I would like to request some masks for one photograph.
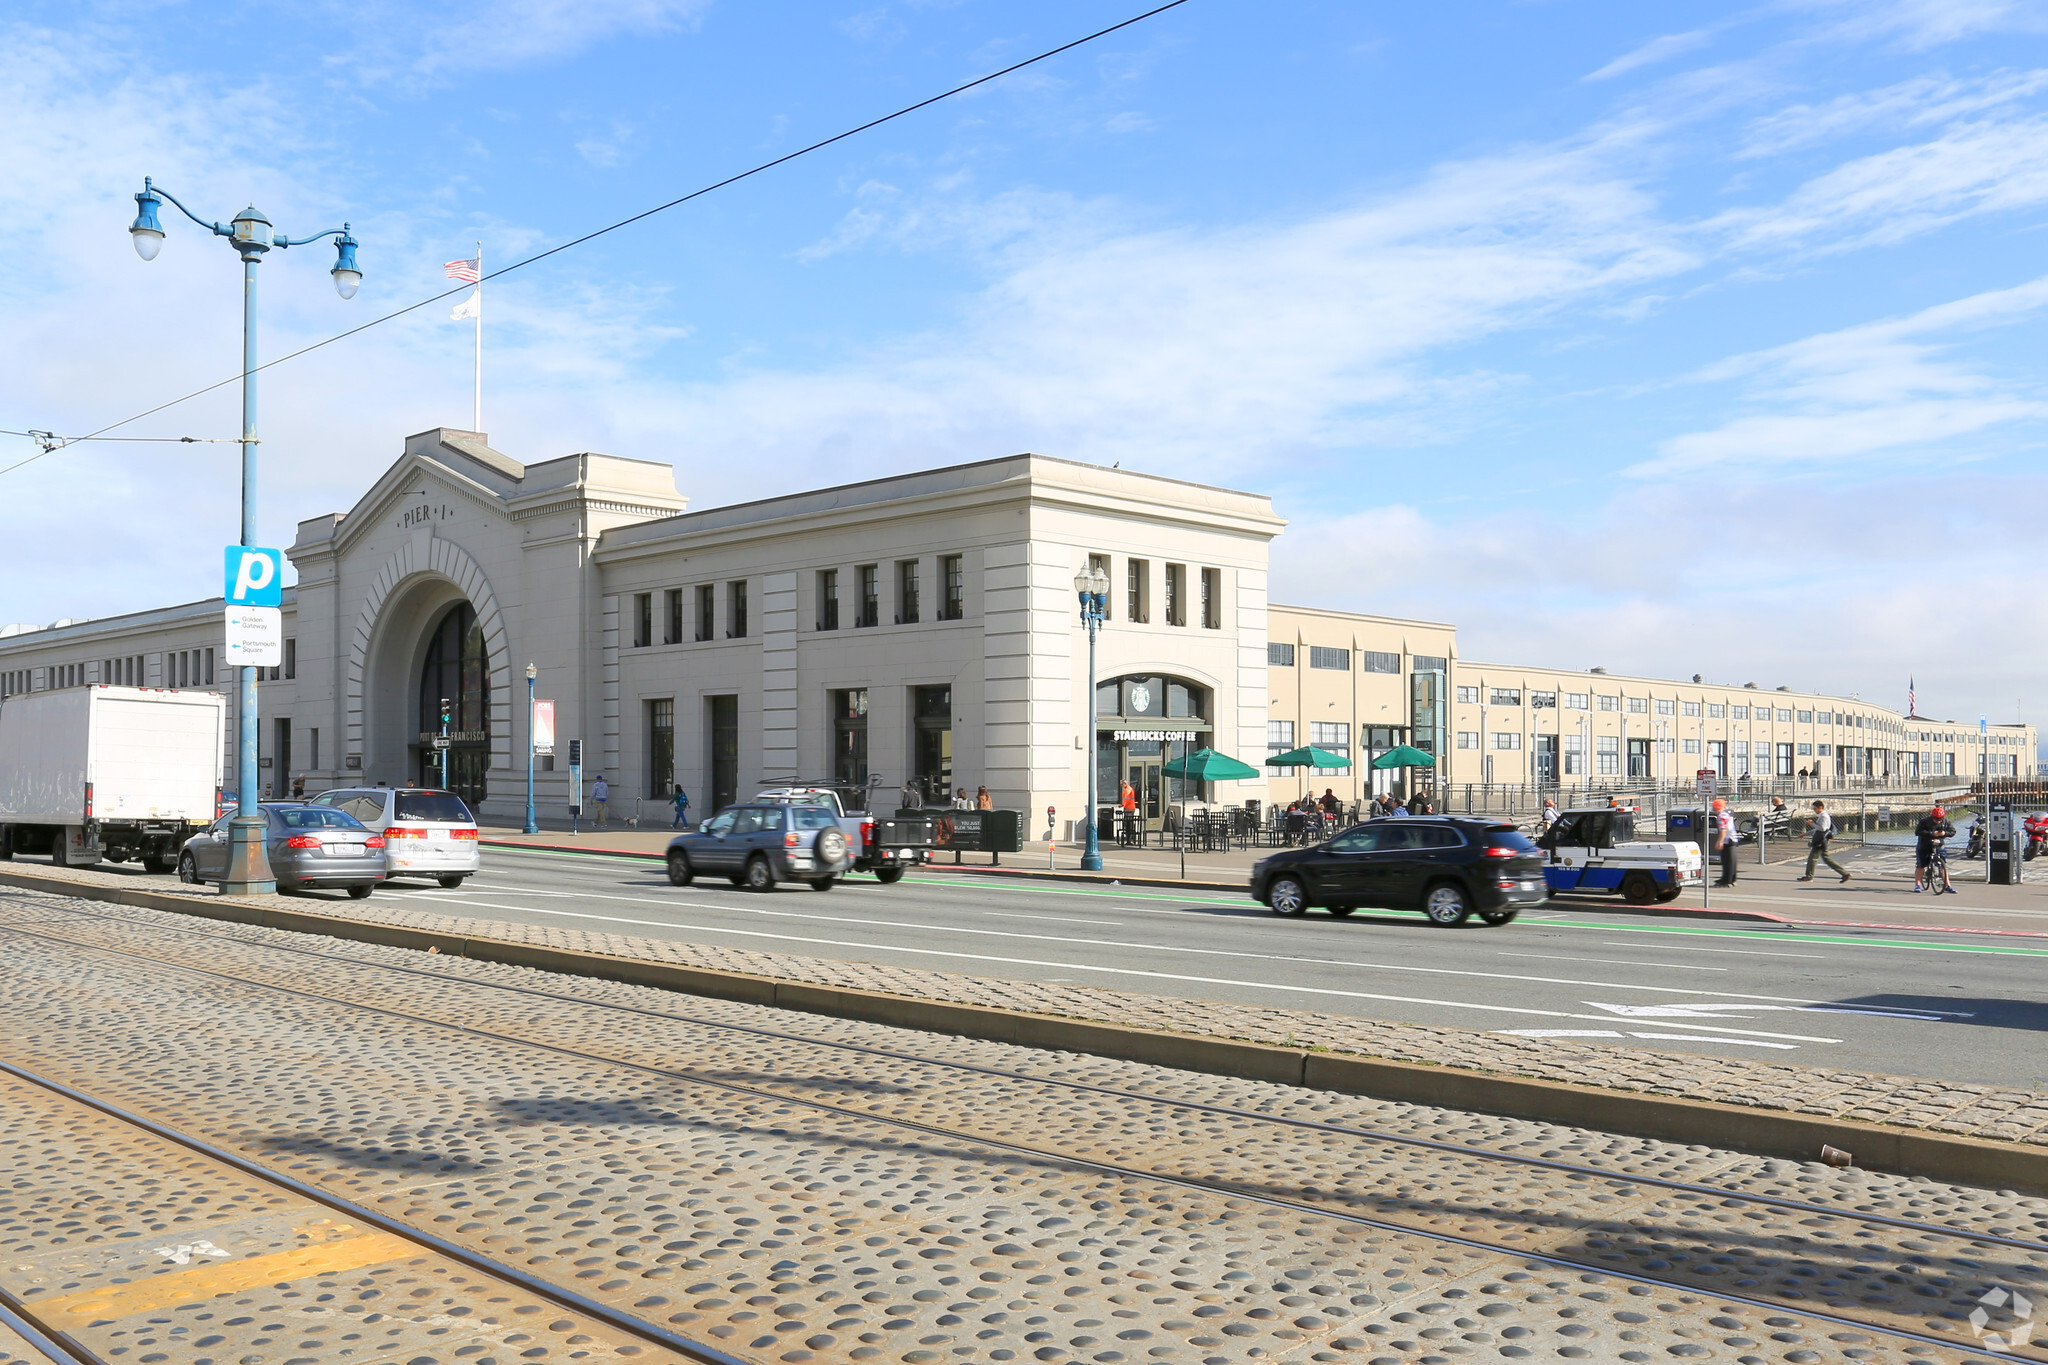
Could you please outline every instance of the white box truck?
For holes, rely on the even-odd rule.
[[[150,872],[170,871],[184,842],[214,821],[220,808],[226,698],[217,693],[94,685],[15,695],[0,703],[0,861],[21,853],[48,853],[60,866],[140,859]]]

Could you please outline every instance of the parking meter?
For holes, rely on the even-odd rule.
[[[2018,821],[2009,805],[1999,804],[1990,807],[1987,826],[1990,884],[2011,885],[2022,881],[2022,837],[2018,832]]]

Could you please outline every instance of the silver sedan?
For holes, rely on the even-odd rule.
[[[366,898],[386,876],[383,838],[343,811],[300,803],[262,803],[260,807],[266,823],[265,851],[280,893],[315,888],[343,888],[354,898]],[[180,854],[177,873],[186,883],[211,883],[225,880],[230,846],[229,833],[234,814],[230,813],[187,842]]]

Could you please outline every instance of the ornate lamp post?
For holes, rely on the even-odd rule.
[[[1092,564],[1076,574],[1074,584],[1080,606],[1080,618],[1087,630],[1088,642],[1087,688],[1083,719],[1086,727],[1087,798],[1084,809],[1085,839],[1081,868],[1086,871],[1101,871],[1104,865],[1099,851],[1097,814],[1098,790],[1097,728],[1095,723],[1096,649],[1097,634],[1106,616],[1106,601],[1110,583],[1107,573]]]
[[[227,224],[204,221],[146,177],[144,190],[134,196],[139,211],[129,230],[137,253],[146,262],[156,258],[165,235],[157,211],[167,199],[196,224],[229,241],[244,263],[243,421],[240,544],[256,545],[257,412],[256,349],[257,268],[266,252],[333,238],[339,252],[330,273],[342,299],[353,298],[362,278],[355,259],[357,244],[346,225],[295,240],[275,230],[267,218],[251,205]],[[258,720],[256,667],[244,665],[240,670],[237,705],[238,717],[237,767],[238,809],[230,828],[230,854],[221,890],[225,894],[268,894],[276,891],[263,846],[264,820],[258,808]]]
[[[535,804],[534,785],[534,739],[536,666],[530,662],[525,671],[528,687],[529,714],[528,719],[528,751],[526,767],[526,815],[522,832],[526,834],[538,833]]]

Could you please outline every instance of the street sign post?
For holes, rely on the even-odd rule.
[[[275,667],[282,663],[281,593],[282,589],[282,553],[275,549],[230,544],[224,550],[225,662],[228,667]]]

